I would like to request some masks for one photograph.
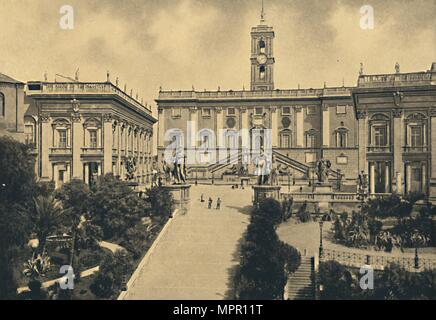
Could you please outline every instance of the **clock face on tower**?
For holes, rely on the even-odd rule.
[[[257,56],[257,62],[262,65],[264,65],[267,61],[267,56],[265,54],[261,54]]]

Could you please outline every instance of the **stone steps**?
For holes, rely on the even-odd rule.
[[[312,263],[311,258],[305,257],[301,257],[301,263],[298,269],[291,275],[289,277],[286,290],[286,295],[288,300],[315,300],[314,291],[314,286],[312,277],[313,271]]]

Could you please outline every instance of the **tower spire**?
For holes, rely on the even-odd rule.
[[[265,15],[264,4],[264,0],[262,0],[262,4],[261,17],[260,22],[263,23],[265,22]]]

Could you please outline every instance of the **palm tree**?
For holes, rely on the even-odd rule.
[[[67,215],[60,202],[56,200],[51,196],[46,197],[42,196],[33,199],[34,204],[33,209],[31,213],[31,220],[37,237],[39,241],[38,252],[44,252],[45,249],[46,239],[50,234],[55,232],[65,221]]]

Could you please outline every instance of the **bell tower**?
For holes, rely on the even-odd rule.
[[[262,7],[260,23],[259,25],[252,28],[251,33],[251,55],[250,59],[251,65],[251,91],[274,90],[274,82],[273,77],[274,65],[275,61],[273,53],[273,42],[275,35],[272,27],[270,27],[266,24],[265,17],[264,3],[262,0]]]

